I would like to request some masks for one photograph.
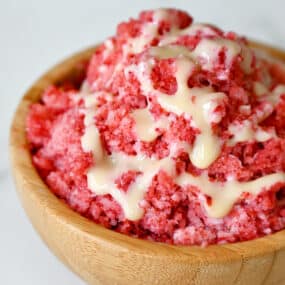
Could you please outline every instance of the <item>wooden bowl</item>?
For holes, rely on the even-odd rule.
[[[80,62],[89,59],[95,48],[91,48],[75,55],[57,65],[35,82],[22,99],[15,114],[10,133],[10,153],[13,172],[19,196],[24,208],[34,227],[48,246],[58,258],[90,284],[176,284],[226,285],[237,284],[243,285],[276,284],[285,284],[285,230],[265,237],[250,241],[204,248],[193,246],[174,246],[135,239],[104,228],[81,216],[72,210],[51,192],[39,176],[31,161],[31,156],[27,147],[27,141],[25,131],[25,121],[30,104],[39,100],[44,89],[51,84],[57,84],[68,79],[73,81],[80,71]],[[273,48],[262,44],[252,43],[252,46],[268,52],[275,57],[285,61],[285,52]]]

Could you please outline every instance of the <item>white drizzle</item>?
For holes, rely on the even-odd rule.
[[[159,47],[149,48],[149,55],[160,59],[169,58],[175,58],[177,69],[176,73],[177,91],[171,97],[153,88],[150,75],[154,62],[153,58],[125,69],[125,73],[133,72],[142,84],[142,91],[146,96],[150,93],[155,95],[160,105],[166,110],[187,117],[200,132],[196,137],[194,145],[190,146],[184,142],[174,142],[170,147],[170,153],[169,157],[159,160],[147,158],[139,154],[135,156],[128,156],[122,153],[114,153],[109,157],[102,148],[99,132],[93,120],[96,113],[96,99],[86,96],[84,98],[86,110],[84,122],[86,128],[81,140],[83,150],[93,154],[96,164],[87,171],[88,188],[97,195],[110,194],[121,206],[127,219],[136,221],[141,218],[143,213],[140,203],[154,176],[161,170],[167,172],[170,176],[175,177],[175,165],[172,159],[180,148],[187,151],[193,164],[200,168],[207,168],[219,156],[221,149],[221,143],[218,137],[212,132],[212,124],[220,122],[221,116],[214,113],[217,106],[226,99],[225,93],[215,93],[211,88],[189,88],[187,82],[194,68],[198,65],[207,70],[212,69],[220,49],[225,48],[226,54],[226,65],[229,67],[235,57],[239,54],[244,58],[240,65],[247,74],[251,70],[252,54],[245,48],[232,41],[223,39],[203,39],[192,52],[182,46],[163,46],[174,42],[182,35],[194,35],[200,32],[213,36],[218,34],[210,27],[205,25],[197,24],[182,30],[176,28],[170,31],[160,43]],[[206,172],[205,172],[198,177],[185,173],[175,178],[176,183],[181,186],[192,185],[204,194],[212,197],[212,202],[209,206],[204,198],[202,202],[208,215],[215,218],[221,218],[228,214],[241,195],[246,192],[255,195],[279,182],[285,182],[285,173],[270,174],[250,182],[239,182],[232,178],[224,183],[210,181]],[[139,138],[144,141],[151,141],[157,137],[157,127],[167,128],[167,120],[155,121],[147,108],[146,109],[136,110],[131,114],[135,121],[136,132]],[[124,47],[124,54],[141,52],[148,43],[158,35],[157,23],[167,17],[166,10],[157,10],[154,15],[154,22],[145,25],[141,36],[130,40]],[[258,128],[253,129],[251,123],[244,122],[240,125],[233,124],[228,128],[233,137],[229,143],[234,144],[242,141],[251,140],[263,141],[273,137],[271,133]],[[115,184],[115,180],[124,173],[131,170],[142,172],[130,186],[126,193],[118,189]],[[273,104],[277,104],[280,96],[285,91],[285,87],[279,86],[270,94],[264,96],[261,86],[255,85],[257,95]],[[108,52],[113,48],[111,44],[107,43]],[[123,66],[119,64],[115,70],[120,70]],[[245,106],[243,111],[248,111]]]
[[[198,33],[202,33],[203,35],[212,36],[210,37],[217,36],[217,32],[211,27],[209,25],[200,23],[195,23],[197,24],[193,24],[188,27],[184,29],[179,29],[175,28],[173,29],[166,35],[164,37],[160,42],[160,46],[168,45],[177,41],[179,37],[187,35],[190,36],[194,36],[198,34]]]
[[[98,164],[87,172],[87,176],[88,186],[95,194],[99,195],[110,194],[119,203],[123,210],[126,218],[130,220],[137,220],[141,218],[143,214],[143,210],[139,207],[139,203],[142,199],[154,176],[162,169],[172,175],[174,174],[174,165],[170,158],[166,158],[161,160],[154,160],[140,156],[128,156],[121,153],[117,153],[107,157]],[[128,190],[126,194],[121,190],[117,189],[114,180],[129,170],[142,172],[130,186]]]
[[[195,57],[202,59],[202,65],[203,69],[208,70],[212,70],[214,66],[215,62],[218,58],[218,55],[222,48],[226,48],[226,66],[229,67],[233,60],[241,51],[241,46],[236,43],[232,41],[224,39],[202,39],[196,47],[193,53]]]
[[[87,180],[89,189],[98,195],[110,194],[119,204],[122,208],[127,219],[135,221],[141,218],[143,214],[143,209],[139,206],[144,196],[145,192],[150,185],[154,176],[161,170],[167,172],[170,176],[175,176],[174,163],[170,157],[159,160],[152,159],[141,156],[129,156],[122,153],[115,153],[110,156],[105,155],[100,142],[98,139],[93,146],[102,153],[101,159],[97,161],[95,166],[91,168],[87,171]],[[204,198],[202,202],[208,215],[214,218],[221,218],[228,214],[234,204],[239,198],[242,193],[247,192],[257,196],[263,189],[269,188],[278,182],[285,182],[285,174],[279,173],[268,175],[250,182],[239,182],[234,180],[230,180],[224,183],[214,182],[210,182],[206,172],[198,177],[185,173],[176,178],[176,183],[181,186],[190,185],[197,187],[203,194],[208,195],[212,198],[212,204],[209,206]],[[115,180],[121,175],[129,170],[142,172],[130,186],[127,192],[118,189],[115,184]],[[86,130],[87,136],[92,136],[88,127]],[[173,156],[180,146],[178,145],[172,153]]]
[[[196,23],[198,24],[193,24],[186,28],[181,30],[181,29],[174,28],[160,41],[159,46],[163,46],[175,43],[181,36],[194,36],[200,33],[204,36],[212,37],[210,38],[205,38],[200,41],[193,52],[193,57],[202,59],[201,65],[203,69],[207,70],[211,70],[215,62],[213,61],[218,58],[218,54],[224,47],[226,54],[226,64],[228,68],[235,57],[240,54],[242,58],[241,67],[245,73],[249,74],[251,71],[251,66],[253,59],[252,51],[248,48],[242,43],[237,43],[232,40],[220,38],[217,32],[210,26],[206,24]]]
[[[93,155],[96,161],[99,160],[101,160],[103,156],[103,151],[101,147],[98,146],[101,144],[100,135],[95,125],[90,125],[86,127],[85,132],[81,139],[81,143],[82,147],[85,152],[92,152]]]
[[[99,139],[93,141],[93,148],[102,153],[101,159],[96,161],[96,165],[87,171],[87,180],[89,189],[98,195],[110,194],[119,204],[122,208],[127,219],[135,221],[141,218],[143,214],[143,210],[139,205],[154,176],[161,170],[166,171],[170,176],[175,176],[174,164],[171,157],[160,160],[156,160],[140,156],[130,156],[120,153],[115,153],[110,156],[106,155],[103,150]],[[189,185],[195,186],[203,193],[210,196],[212,199],[211,207],[207,204],[206,200],[202,201],[206,211],[210,217],[220,218],[226,215],[231,209],[242,193],[247,192],[255,195],[259,193],[264,189],[269,188],[277,182],[285,182],[285,174],[279,173],[268,175],[253,181],[243,183],[233,180],[224,183],[210,182],[206,172],[198,177],[193,177],[192,175],[184,173],[176,178],[176,183],[182,186]],[[142,172],[131,185],[126,193],[118,189],[115,184],[115,179],[129,170]],[[175,155],[175,153],[180,147],[184,147],[182,142],[181,146],[174,144],[172,147],[171,155]],[[92,138],[92,133],[91,129],[87,127],[85,133],[86,137]],[[89,109],[88,113],[94,112]],[[97,158],[95,152],[93,157]]]
[[[89,94],[85,92],[81,92],[83,93],[79,95],[84,101],[85,111],[85,115],[84,120],[85,130],[83,135],[81,138],[81,143],[82,149],[86,152],[91,152],[96,162],[97,162],[103,158],[104,153],[103,149],[101,145],[100,134],[94,122],[94,118],[96,114],[97,104],[97,99],[96,94],[93,93]],[[106,96],[108,95],[107,93]]]
[[[224,183],[217,182],[213,182],[209,181],[207,174],[205,173],[198,177],[194,177],[189,174],[185,173],[178,177],[176,182],[181,185],[191,185],[197,187],[200,191],[206,195],[210,196],[212,198],[212,202],[210,206],[206,203],[203,203],[209,216],[215,218],[221,218],[228,214],[232,208],[235,202],[238,200],[242,193],[249,193],[254,195],[258,195],[260,193],[264,190],[268,189],[278,182],[285,182],[285,173],[278,173],[267,175],[252,181],[246,182],[239,182],[235,180],[229,180]]]
[[[248,120],[245,120],[241,122],[236,122],[231,124],[228,129],[229,131],[233,136],[228,142],[227,144],[231,146],[235,145],[236,143],[250,141],[254,141],[263,142],[268,140],[272,138],[272,137],[276,137],[276,133],[272,131],[271,132],[263,130],[261,127],[256,127],[255,130],[252,122]]]
[[[132,115],[135,121],[135,125],[136,133],[138,136],[140,140],[148,142],[153,141],[158,135],[157,129],[160,128],[165,129],[168,127],[169,123],[168,119],[164,118],[161,118],[157,120],[155,120],[149,111],[147,107],[143,109],[138,109],[133,112]]]
[[[268,91],[267,87],[262,83],[260,82],[254,82],[253,90],[255,94],[255,95],[260,96],[265,95]]]
[[[157,35],[158,37],[158,22],[162,20],[167,19],[168,15],[167,11],[164,9],[159,9],[155,11],[154,12],[153,17],[153,21],[145,24],[143,28],[142,29],[141,33],[138,37],[129,39],[128,42],[124,45],[123,50],[124,54],[132,53],[136,54],[141,52],[143,51],[145,46],[151,42]]]
[[[214,93],[212,89],[208,88],[188,88],[188,79],[195,67],[195,63],[189,50],[183,47],[179,47],[174,45],[175,46],[161,47],[155,47],[150,49],[150,54],[159,58],[176,58],[176,66],[177,70],[175,75],[177,83],[177,90],[175,94],[170,96],[158,91],[153,88],[150,78],[150,74],[152,66],[152,60],[139,66],[131,66],[128,71],[134,72],[142,84],[142,88],[145,94],[153,93],[157,95],[158,103],[166,110],[180,115],[184,114],[193,120],[194,126],[199,129],[200,133],[196,138],[192,149],[189,154],[192,163],[199,168],[207,168],[218,156],[220,152],[221,143],[218,137],[213,134],[211,124],[219,120],[206,111],[211,111],[213,106],[221,103],[227,96],[223,93]],[[209,121],[212,117],[213,121]]]
[[[281,84],[277,86],[276,86],[272,92],[266,96],[265,95],[266,100],[273,104],[273,106],[276,106],[280,100],[280,96],[285,94],[285,85],[281,85]]]
[[[209,104],[214,104],[215,101],[223,100],[225,98],[225,94],[221,93],[211,93],[209,89],[198,89],[194,88],[190,89],[187,84],[188,77],[183,78],[185,75],[183,69],[178,68],[177,81],[178,89],[175,95],[172,96],[162,95],[158,97],[158,101],[163,108],[179,115],[186,114],[192,118],[195,126],[199,129],[200,133],[196,137],[193,147],[189,155],[191,161],[197,168],[206,168],[217,158],[220,153],[221,143],[218,137],[213,134],[211,123],[207,111],[210,109]]]
[[[183,57],[188,57],[188,58],[193,60],[193,64],[194,62],[194,58],[193,54],[190,50],[183,46],[173,45],[169,46],[154,47],[150,48],[149,53],[151,55],[157,58],[162,59],[174,58]]]
[[[154,124],[154,121],[148,109],[138,109],[133,112],[132,116],[133,116],[135,120],[135,124],[136,132],[139,138],[144,141],[150,141],[154,140],[157,136],[156,128]]]

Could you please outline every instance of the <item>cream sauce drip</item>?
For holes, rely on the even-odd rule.
[[[178,86],[176,94],[171,96],[165,95],[158,96],[158,103],[165,109],[179,115],[184,114],[190,117],[193,121],[195,127],[199,129],[200,133],[196,137],[193,147],[189,155],[191,161],[197,168],[206,168],[217,158],[220,153],[221,143],[218,137],[213,134],[210,118],[208,112],[211,108],[211,104],[216,104],[216,102],[221,101],[225,98],[225,94],[221,93],[214,93],[207,89],[203,89],[189,88],[187,82],[192,66],[184,60],[179,60],[177,66],[177,71],[176,75],[177,85]]]
[[[281,95],[285,95],[285,85],[277,85],[273,90],[272,92],[263,97],[266,101],[268,101],[274,106],[275,106],[279,103]]]
[[[267,87],[262,83],[260,82],[254,82],[253,90],[255,94],[255,95],[260,96],[261,96],[265,95],[268,91]]]
[[[110,156],[105,156],[104,160],[103,160],[97,164],[87,172],[87,176],[88,186],[95,194],[99,195],[110,194],[119,204],[122,208],[127,219],[132,220],[137,220],[141,218],[143,214],[143,210],[139,205],[140,201],[142,201],[146,190],[147,190],[151,183],[154,176],[161,170],[167,171],[170,175],[174,175],[174,165],[170,158],[166,158],[161,160],[154,160],[140,156],[128,156],[121,153],[117,153]],[[138,171],[142,173],[136,179],[129,187],[127,193],[117,188],[114,181],[121,175],[129,170],[134,171]]]
[[[241,49],[240,45],[235,42],[229,40],[223,39],[202,39],[199,43],[195,49],[193,53],[195,57],[200,58],[202,61],[202,65],[203,69],[208,70],[213,70],[215,64],[219,57],[218,56],[219,52],[224,48],[226,49],[225,54],[226,52],[226,64],[227,68],[229,67],[233,60],[237,55],[241,53]]]
[[[157,129],[165,129],[168,127],[169,123],[168,119],[164,118],[162,118],[155,120],[148,109],[149,108],[146,108],[142,109],[138,109],[133,112],[132,115],[135,121],[135,125],[136,133],[138,136],[140,140],[148,142],[153,141],[158,135]]]
[[[121,153],[106,154],[102,146],[99,132],[94,122],[97,101],[95,97],[84,96],[85,108],[85,132],[81,139],[82,149],[93,154],[95,163],[87,172],[88,188],[97,195],[110,194],[122,208],[126,218],[133,221],[138,220],[143,216],[143,209],[139,206],[155,175],[160,171],[164,171],[175,178],[176,183],[181,186],[191,185],[197,188],[202,193],[211,197],[212,201],[211,205],[207,204],[206,199],[201,200],[209,217],[221,218],[228,214],[241,195],[246,192],[255,195],[279,182],[285,182],[285,173],[270,174],[249,182],[237,182],[234,177],[229,177],[228,181],[222,183],[210,181],[205,170],[198,178],[186,173],[176,177],[175,164],[172,158],[180,148],[186,150],[192,163],[199,168],[205,169],[215,161],[221,152],[222,143],[217,135],[213,133],[212,124],[220,122],[222,116],[214,111],[227,99],[225,93],[217,92],[210,88],[188,88],[188,79],[197,65],[206,70],[212,70],[220,50],[225,48],[226,64],[229,67],[236,56],[240,54],[243,59],[241,66],[246,73],[250,73],[251,69],[252,55],[245,47],[229,40],[215,38],[202,40],[193,51],[183,47],[175,45],[165,46],[176,41],[180,35],[194,35],[199,32],[216,37],[216,32],[207,25],[195,24],[183,30],[173,29],[163,39],[158,47],[153,47],[148,50],[149,56],[144,62],[129,67],[124,70],[126,74],[130,72],[134,73],[141,83],[142,92],[146,95],[153,94],[163,109],[176,114],[185,116],[198,131],[193,146],[183,142],[173,142],[170,148],[170,156],[160,160],[143,157],[139,152],[137,156],[131,156]],[[176,93],[170,96],[154,89],[150,77],[151,71],[154,65],[154,58],[164,59],[171,58],[175,59],[177,89]],[[155,120],[149,110],[146,108],[133,111],[131,115],[135,122],[135,131],[139,139],[143,141],[152,141],[157,137],[159,128],[167,128],[170,122],[168,118]],[[138,53],[144,50],[145,45],[158,35],[157,23],[167,17],[167,13],[162,9],[154,13],[154,22],[145,25],[140,37],[131,39],[124,47],[124,53]],[[233,145],[239,142],[254,140],[264,141],[276,135],[253,126],[251,122],[245,121],[239,124],[233,124],[229,126],[229,131],[233,136],[228,144]],[[260,96],[260,100],[265,100],[276,105],[281,95],[285,90],[285,86],[278,86],[269,96],[263,87],[255,84],[256,95]],[[141,172],[125,192],[117,188],[115,180],[127,171],[136,171]],[[251,111],[244,105],[244,112]],[[120,64],[117,69],[121,69]]]
[[[240,65],[244,72],[248,74],[251,72],[251,65],[253,61],[253,56],[252,51],[248,48],[242,43],[238,43],[232,40],[227,39],[219,38],[219,35],[213,28],[206,24],[196,23],[198,24],[193,24],[188,27],[184,29],[180,29],[174,28],[160,41],[159,46],[163,46],[175,43],[182,36],[194,36],[200,34],[204,36],[211,37],[209,38],[205,38],[200,41],[196,47],[193,52],[193,57],[203,60],[200,63],[203,69],[211,71],[218,57],[218,53],[223,49],[225,49],[226,59],[226,65],[228,68],[233,61],[236,56],[240,55],[242,59]]]
[[[175,28],[173,29],[166,35],[164,37],[160,42],[160,46],[168,45],[171,44],[175,43],[178,39],[179,37],[188,35],[189,36],[194,36],[199,34],[199,33],[205,36],[209,36],[214,37],[218,35],[216,31],[212,28],[209,25],[200,23],[195,23],[197,24],[193,24],[188,27],[184,29],[179,29]]]
[[[141,218],[144,210],[140,207],[140,203],[143,199],[145,192],[150,185],[154,176],[161,170],[166,172],[173,177],[175,177],[174,163],[171,157],[159,160],[147,158],[140,155],[134,156],[130,156],[120,153],[115,153],[110,156],[106,155],[101,145],[100,137],[94,138],[93,130],[89,127],[93,124],[89,120],[83,137],[91,143],[89,148],[86,147],[86,151],[93,151],[96,164],[87,171],[87,180],[89,189],[98,195],[110,194],[119,204],[122,208],[127,219],[136,221]],[[229,212],[242,193],[247,192],[256,195],[264,189],[265,190],[278,182],[285,182],[285,174],[279,173],[268,175],[250,182],[238,182],[233,179],[224,183],[210,182],[206,172],[200,176],[196,177],[184,173],[176,178],[176,183],[181,186],[190,185],[197,187],[200,192],[212,198],[212,204],[209,206],[204,198],[202,202],[208,215],[215,218],[221,218]],[[126,193],[118,189],[115,184],[115,180],[121,175],[129,170],[141,172],[141,173],[130,186]],[[176,145],[174,142],[171,152],[171,156],[175,156],[176,151],[180,148],[188,148],[182,143]],[[86,116],[91,118],[94,114],[94,110],[90,108],[86,112]],[[82,145],[84,145],[84,139],[82,139]],[[95,124],[93,123],[94,128],[96,128]],[[96,134],[100,134],[97,130]]]
[[[215,93],[211,88],[188,88],[188,79],[195,67],[195,62],[190,51],[183,47],[174,46],[164,47],[155,47],[150,49],[150,54],[160,59],[169,58],[176,58],[176,72],[175,76],[177,83],[177,90],[175,94],[170,96],[158,91],[153,88],[150,78],[150,74],[152,66],[152,60],[140,66],[132,66],[128,71],[134,72],[140,81],[143,90],[145,94],[151,93],[156,94],[158,102],[165,110],[172,112],[178,115],[185,115],[193,121],[193,125],[199,130],[200,134],[198,134],[195,140],[194,145],[189,154],[192,163],[199,168],[207,168],[218,156],[220,152],[221,143],[218,137],[212,133],[212,123],[218,122],[220,118],[214,116],[214,110],[227,96],[223,93]]]
[[[229,180],[223,183],[217,182],[213,182],[209,181],[207,174],[205,173],[198,177],[195,177],[189,174],[184,173],[177,178],[177,183],[184,186],[189,185],[197,187],[200,191],[206,195],[210,196],[212,198],[211,205],[207,204],[205,200],[204,204],[205,208],[209,216],[215,218],[221,218],[228,214],[234,205],[242,194],[243,193],[249,193],[253,195],[257,195],[264,190],[268,189],[274,185],[279,182],[285,182],[285,173],[278,173],[267,175],[252,181],[246,182],[239,182],[233,179],[234,180],[229,179]]]
[[[175,178],[175,165],[170,156],[160,160],[151,159],[140,155],[135,156],[131,156],[121,153],[114,153],[110,156],[104,153],[101,144],[100,139],[94,140],[92,130],[87,127],[85,135],[92,141],[93,149],[97,149],[101,156],[94,154],[96,164],[87,171],[87,180],[89,189],[98,195],[110,194],[119,204],[122,208],[127,219],[134,221],[140,219],[143,215],[143,210],[140,206],[140,203],[143,199],[145,193],[152,181],[154,176],[160,171],[164,171]],[[181,186],[191,185],[198,188],[198,190],[212,198],[212,204],[209,206],[204,198],[202,202],[208,215],[214,218],[221,218],[228,214],[231,209],[242,193],[246,192],[255,195],[279,182],[285,182],[285,174],[279,173],[268,175],[250,182],[239,182],[232,179],[224,183],[210,182],[205,171],[201,176],[197,177],[184,173],[176,178],[176,183]],[[116,187],[115,180],[124,173],[131,170],[141,172],[141,173],[130,186],[127,192],[122,191]],[[172,147],[171,155],[175,156],[176,151],[181,147],[187,147],[181,143]],[[99,156],[101,158],[96,160]]]
[[[234,136],[228,141],[228,145],[232,146],[239,142],[254,141],[263,142],[268,140],[272,138],[272,137],[276,137],[276,135],[275,131],[266,131],[262,129],[262,128],[258,126],[254,126],[252,122],[248,120],[247,120],[240,122],[236,122],[230,125],[229,128],[229,132]]]
[[[155,11],[154,12],[153,17],[153,21],[145,24],[145,25],[142,29],[141,33],[142,34],[137,37],[129,39],[127,43],[124,45],[123,50],[124,54],[132,53],[136,54],[141,52],[143,51],[145,46],[151,42],[154,38],[158,36],[158,23],[168,17],[168,13],[163,9],[159,9]]]
[[[102,159],[104,153],[103,149],[101,145],[100,134],[94,122],[94,118],[96,114],[97,104],[97,99],[96,94],[89,94],[84,92],[79,96],[84,100],[85,110],[85,115],[84,119],[85,131],[82,137],[81,138],[81,143],[82,149],[86,152],[91,152],[96,162]]]

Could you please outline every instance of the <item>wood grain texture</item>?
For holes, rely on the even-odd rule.
[[[67,205],[52,194],[37,173],[31,162],[31,157],[27,147],[27,143],[25,131],[25,120],[30,104],[39,100],[44,89],[51,84],[57,84],[67,79],[73,80],[80,71],[80,62],[89,58],[96,48],[91,48],[69,58],[49,71],[43,76],[30,88],[21,101],[15,114],[10,133],[10,157],[17,190],[23,206],[34,227],[45,242],[58,258],[90,284],[123,284],[156,284],[235,285],[262,285],[285,284],[285,231],[281,231],[273,235],[247,242],[201,248],[193,246],[174,246],[135,239],[112,231],[97,225],[73,211]],[[261,44],[253,43],[255,47],[266,51],[278,58],[285,60],[285,52]]]

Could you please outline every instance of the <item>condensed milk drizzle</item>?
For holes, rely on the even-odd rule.
[[[245,192],[255,195],[279,182],[285,182],[285,173],[270,174],[249,182],[238,182],[234,177],[230,177],[223,183],[210,181],[206,170],[220,155],[223,142],[212,130],[212,124],[220,121],[221,117],[215,113],[216,108],[227,100],[226,93],[216,92],[210,88],[189,88],[187,81],[197,66],[207,71],[212,68],[216,57],[221,48],[226,50],[226,64],[229,66],[235,57],[240,54],[244,57],[241,66],[246,74],[250,72],[252,58],[250,53],[245,51],[243,46],[229,40],[215,38],[215,31],[206,25],[196,24],[183,30],[175,29],[170,31],[160,43],[160,46],[148,48],[145,60],[136,65],[130,66],[123,71],[127,74],[134,73],[141,85],[141,91],[146,96],[151,93],[157,100],[161,107],[167,111],[178,115],[185,116],[198,131],[193,145],[174,142],[168,157],[159,160],[146,157],[139,153],[132,156],[117,152],[107,155],[102,146],[99,132],[93,119],[96,114],[96,99],[93,94],[83,96],[85,104],[85,130],[81,140],[82,149],[86,152],[91,152],[94,158],[94,165],[86,172],[88,188],[97,195],[110,194],[122,208],[126,219],[135,221],[140,219],[144,214],[140,204],[155,175],[162,171],[173,177],[178,186],[185,187],[190,186],[195,187],[202,193],[210,197],[213,202],[209,206],[206,201],[201,200],[208,215],[215,218],[222,218],[228,214],[241,195]],[[176,68],[175,77],[178,86],[174,95],[169,95],[154,89],[150,76],[154,63],[154,59],[167,59],[168,57],[174,59]],[[130,115],[136,124],[134,130],[139,140],[149,142],[155,140],[158,135],[157,129],[162,128],[167,129],[170,122],[167,117],[160,120],[154,118],[147,106],[143,109],[134,110]],[[159,36],[156,23],[168,16],[163,9],[155,12],[153,17],[154,21],[145,25],[140,37],[131,39],[124,47],[124,53],[140,53],[153,38]],[[230,145],[249,140],[266,141],[276,134],[266,132],[261,129],[254,130],[248,121],[244,121],[241,125],[233,124],[229,126],[229,131],[234,136],[226,143]],[[197,167],[204,170],[200,176],[195,177],[186,172],[176,176],[174,159],[176,150],[181,146],[188,152],[191,162]],[[174,45],[180,35],[196,33],[198,31],[207,34],[212,35],[212,39],[203,39],[193,51],[181,46]],[[275,89],[271,95],[267,94],[266,87],[255,85],[257,96],[276,105],[280,95],[285,90],[283,86]],[[135,171],[139,173],[129,187],[127,193],[116,187],[115,181],[119,176],[129,171]]]

